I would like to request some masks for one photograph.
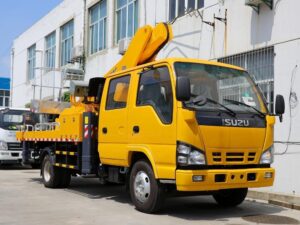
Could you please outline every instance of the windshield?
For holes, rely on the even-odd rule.
[[[178,76],[186,76],[189,78],[191,85],[192,100],[198,96],[203,96],[214,101],[209,101],[205,104],[200,106],[196,105],[192,106],[200,110],[223,110],[220,104],[236,112],[245,112],[257,113],[257,111],[265,113],[267,112],[262,96],[247,72],[239,70],[223,67],[197,63],[190,63],[178,62],[174,64],[177,77]],[[214,102],[221,103],[216,105]],[[189,103],[192,104],[193,100]]]
[[[26,124],[30,124],[33,123],[34,118],[32,113],[28,111],[16,110],[3,110],[1,111],[0,112],[0,126],[2,129],[11,130],[16,130],[18,129],[18,125],[24,125],[26,120]]]

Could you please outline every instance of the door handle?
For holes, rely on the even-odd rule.
[[[139,129],[140,131],[139,126],[133,126],[133,132],[135,133],[139,133]]]
[[[106,127],[103,127],[102,129],[102,133],[107,134],[108,131]]]

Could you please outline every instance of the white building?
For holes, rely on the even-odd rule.
[[[275,185],[267,191],[289,194],[300,196],[300,180],[297,173],[300,168],[300,116],[298,99],[300,80],[300,26],[298,25],[300,1],[296,0],[251,0],[113,0],[65,0],[48,14],[17,38],[14,42],[13,50],[12,103],[13,107],[22,107],[33,98],[57,99],[64,69],[71,68],[83,69],[85,73],[84,79],[102,75],[114,65],[121,56],[118,53],[118,40],[132,36],[137,27],[147,24],[154,25],[158,22],[173,22],[174,39],[158,54],[160,58],[174,56],[218,60],[244,67],[251,73],[255,75],[257,81],[261,86],[272,111],[274,95],[279,94],[284,95],[286,102],[286,111],[283,124],[277,121],[275,136],[276,142],[285,142],[275,144],[276,153],[274,166],[277,170]],[[250,7],[244,2],[262,2],[258,7]],[[40,85],[45,86],[40,93]]]

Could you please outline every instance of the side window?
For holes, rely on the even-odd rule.
[[[137,102],[137,106],[143,106],[148,105],[152,106],[160,118],[163,123],[168,124],[172,123],[173,107],[173,99],[172,88],[168,68],[164,66],[164,67],[155,68],[141,74],[138,90]]]
[[[113,79],[110,81],[108,94],[106,104],[106,110],[111,110],[116,109],[125,108],[127,103],[128,91],[129,87],[130,77],[128,74],[127,76],[125,76]]]

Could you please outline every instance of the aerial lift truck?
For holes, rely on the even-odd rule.
[[[220,205],[231,207],[242,203],[246,196],[248,188],[272,186],[276,172],[271,166],[273,159],[273,134],[276,114],[281,119],[284,112],[284,99],[280,94],[276,98],[275,114],[269,113],[262,92],[244,69],[231,65],[205,60],[175,58],[155,60],[158,53],[173,37],[171,27],[163,22],[154,27],[144,26],[137,31],[120,61],[103,77],[91,78],[87,86],[73,83],[71,93],[71,106],[63,110],[53,125],[43,130],[24,130],[17,133],[17,137],[23,144],[23,151],[39,151],[41,163],[41,173],[45,187],[52,188],[68,188],[72,175],[97,175],[101,182],[123,183],[128,188],[133,203],[139,212],[154,213],[160,209],[167,193],[194,194],[210,194]]]

